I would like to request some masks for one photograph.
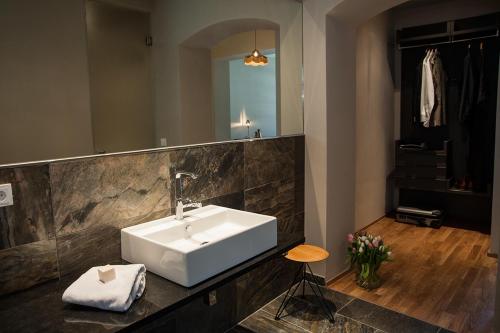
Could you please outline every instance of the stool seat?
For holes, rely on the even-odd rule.
[[[323,261],[329,257],[329,253],[325,250],[323,248],[312,245],[305,244],[301,244],[290,250],[285,257],[290,260],[298,262],[307,263]]]

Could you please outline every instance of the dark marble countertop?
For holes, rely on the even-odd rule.
[[[127,312],[123,313],[109,312],[91,308],[63,303],[61,299],[62,293],[77,277],[66,277],[59,280],[52,281],[36,287],[0,298],[0,331],[5,332],[113,332],[130,329],[140,325],[141,323],[168,313],[186,304],[195,298],[221,286],[252,269],[261,263],[292,248],[297,245],[304,242],[303,236],[278,233],[278,246],[207,280],[191,288],[186,288],[149,272],[147,274],[146,290],[142,297],[133,304]]]

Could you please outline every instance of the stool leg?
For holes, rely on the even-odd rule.
[[[303,272],[302,283],[303,281],[302,288],[302,298],[305,299],[305,294],[306,278],[306,266],[307,265],[303,264]]]
[[[306,263],[307,268],[308,268],[312,278],[314,280],[313,282],[318,290],[319,296],[316,292],[314,288],[312,283],[308,280],[307,281],[311,288],[315,296],[319,298],[320,304],[320,305],[331,323],[335,322],[334,316],[325,300],[323,293],[322,294],[321,288],[318,282],[309,265]]]
[[[305,266],[306,265],[302,264],[294,278],[285,296],[285,297],[279,307],[275,317],[275,320],[279,320],[282,313],[284,311],[290,300],[293,296],[300,285],[303,279],[299,279],[302,274]],[[299,284],[297,284],[294,289],[293,286],[297,283],[297,280],[299,280]],[[290,293],[291,289],[293,288],[293,290],[291,294]]]

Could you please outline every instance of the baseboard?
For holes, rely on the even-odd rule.
[[[327,281],[327,284],[328,286],[340,279],[342,278],[351,272],[351,269],[349,268],[332,278]]]
[[[357,231],[356,231],[357,233],[362,232],[369,228],[371,226],[378,222],[387,217],[385,214],[384,215],[380,217],[374,221],[370,223],[364,227]]]
[[[350,273],[351,269],[347,268],[342,272],[332,278],[328,280],[325,279],[325,277],[314,274],[314,275],[319,283],[323,286],[327,286],[339,279]],[[357,231],[356,230],[357,233],[361,232],[365,230],[374,224],[387,217],[384,215],[379,218]],[[312,275],[308,272],[307,271],[306,276],[308,280],[312,281],[310,275]]]

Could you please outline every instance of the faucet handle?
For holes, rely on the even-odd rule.
[[[199,176],[191,172],[179,171],[180,172],[176,172],[175,177],[176,179],[180,179],[185,176],[193,179],[197,179],[198,177]]]

